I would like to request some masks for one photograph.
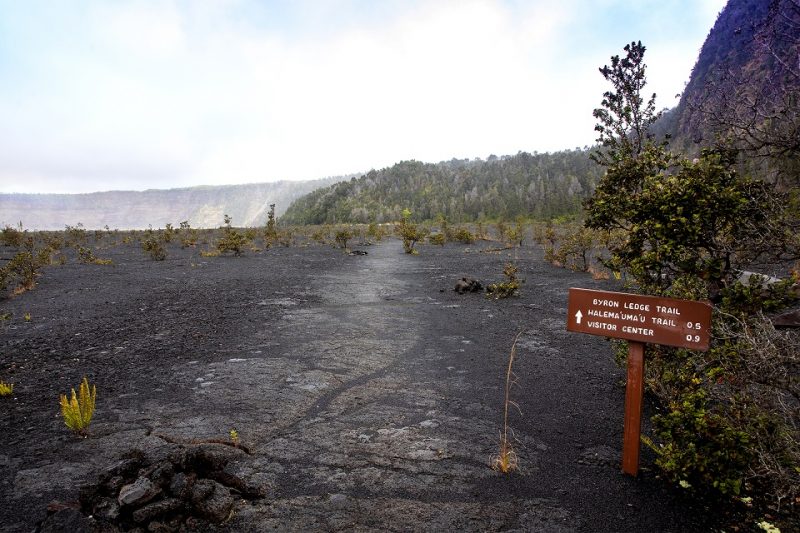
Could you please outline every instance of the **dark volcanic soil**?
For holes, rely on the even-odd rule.
[[[638,480],[619,473],[623,418],[623,373],[615,364],[606,340],[564,331],[568,287],[611,288],[613,284],[547,265],[534,248],[522,248],[519,264],[525,283],[519,297],[494,302],[478,294],[457,295],[450,288],[465,274],[486,282],[499,280],[506,254],[477,253],[478,246],[423,247],[419,256],[404,255],[399,242],[390,240],[367,248],[368,256],[347,256],[340,250],[319,246],[279,248],[240,257],[201,258],[196,250],[172,249],[166,262],[151,262],[133,245],[97,252],[114,260],[114,266],[71,264],[46,269],[36,289],[0,303],[0,312],[14,313],[2,332],[0,378],[15,383],[13,398],[0,398],[0,530],[30,532],[45,516],[48,502],[76,500],[79,485],[92,482],[127,449],[154,446],[164,435],[174,440],[225,439],[234,427],[251,453],[240,467],[243,477],[268,489],[265,499],[238,500],[233,518],[219,529],[235,531],[328,530],[708,531],[715,519],[655,479],[646,453]],[[522,409],[511,414],[520,469],[511,475],[501,475],[489,467],[501,427],[504,372],[513,338],[521,328],[513,399]],[[89,439],[74,438],[61,421],[57,396],[77,386],[84,374],[98,387],[97,409]]]

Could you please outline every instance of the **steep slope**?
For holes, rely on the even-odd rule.
[[[677,109],[664,120],[675,139],[674,146],[681,149],[695,150],[703,146],[709,146],[721,139],[734,139],[737,146],[758,155],[764,155],[764,149],[776,144],[792,148],[796,156],[799,145],[798,100],[800,92],[800,3],[796,0],[730,0],[718,17],[703,46]]]
[[[79,223],[90,229],[104,228],[132,229],[164,226],[167,222],[176,225],[182,221],[188,221],[192,227],[213,227],[221,225],[225,214],[230,215],[237,226],[256,226],[265,224],[270,203],[276,205],[276,212],[279,216],[292,201],[313,190],[346,178],[341,177],[299,182],[285,181],[270,183],[224,186],[214,186],[159,190],[133,191],[117,191],[70,195],[60,194],[0,194],[0,225],[17,225],[20,221],[25,228],[34,230],[59,229]]]
[[[574,150],[547,154],[532,154],[521,152],[515,156],[491,157],[487,160],[453,160],[436,164],[407,161],[316,191],[294,202],[282,218],[282,222],[300,224],[399,220],[403,209],[409,208],[418,220],[432,219],[442,214],[452,221],[467,221],[485,218],[513,218],[519,215],[548,217],[578,211],[583,198],[591,194],[602,170],[590,160],[587,151]]]

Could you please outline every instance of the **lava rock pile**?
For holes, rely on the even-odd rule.
[[[61,531],[103,533],[123,531],[159,532],[200,531],[225,522],[233,515],[237,500],[263,498],[266,494],[266,487],[251,482],[238,475],[242,462],[250,456],[243,449],[221,443],[176,444],[168,443],[145,451],[135,450],[129,452],[117,463],[101,474],[97,483],[81,488],[78,503],[52,503],[48,509],[50,514],[37,530],[44,533]]]

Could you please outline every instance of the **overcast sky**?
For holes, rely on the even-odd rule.
[[[429,162],[531,151],[552,151],[594,143],[593,112],[607,87],[597,69],[632,40],[644,41],[651,90],[658,94],[658,107],[672,107],[689,76],[703,42],[726,0],[305,0],[277,2],[251,0],[79,1],[0,0],[0,192],[72,193],[105,190],[161,188],[319,178],[385,167],[407,158]]]

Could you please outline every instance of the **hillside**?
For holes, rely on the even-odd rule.
[[[660,126],[674,136],[673,147],[692,152],[720,141],[734,139],[733,144],[744,151],[749,158],[760,157],[779,158],[783,161],[800,156],[800,127],[798,95],[800,91],[800,4],[795,0],[730,0],[722,11],[704,43],[678,106],[665,117]]]
[[[399,219],[403,209],[409,208],[418,220],[428,220],[444,214],[451,221],[469,221],[481,219],[509,219],[519,216],[549,217],[575,212],[580,209],[582,199],[591,194],[602,170],[590,160],[586,150],[571,150],[549,154],[532,154],[521,152],[514,156],[490,157],[486,160],[453,160],[436,164],[408,160],[381,170],[373,170],[362,176],[315,191],[292,204],[282,218],[282,222],[293,224],[313,224],[347,222],[380,222]]]
[[[230,215],[237,226],[256,226],[265,224],[270,203],[276,205],[276,212],[279,216],[292,201],[313,190],[336,182],[344,177],[300,182],[283,181],[271,183],[138,191],[117,191],[70,195],[62,194],[0,194],[0,225],[17,225],[20,221],[25,228],[37,230],[58,229],[81,222],[87,229],[97,229],[106,226],[113,229],[141,229],[149,226],[162,227],[167,223],[175,225],[182,221],[188,221],[192,227],[215,227],[222,224],[224,214]]]

